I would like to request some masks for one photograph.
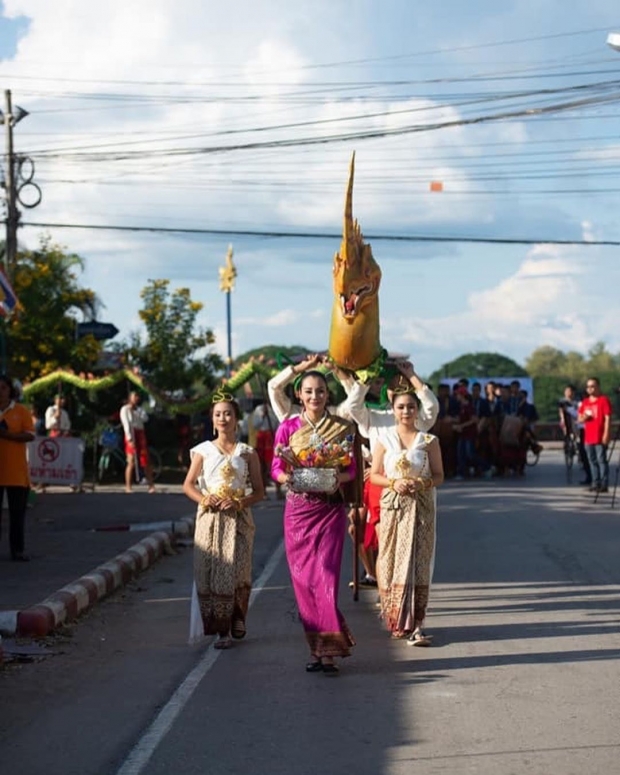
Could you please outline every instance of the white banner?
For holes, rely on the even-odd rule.
[[[37,437],[34,441],[27,443],[27,451],[31,484],[38,484],[79,486],[83,478],[83,457],[85,445],[81,439],[70,437]]]

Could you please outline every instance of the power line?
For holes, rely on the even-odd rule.
[[[290,91],[284,96],[293,96],[299,94],[318,93],[320,88],[333,92],[341,90],[412,86],[514,81],[518,80],[591,76],[605,74],[617,74],[618,67],[591,68],[558,72],[546,72],[543,67],[553,70],[571,66],[562,64],[550,65],[536,64],[520,70],[511,69],[509,73],[483,72],[462,76],[445,76],[429,78],[413,78],[334,81],[310,81],[302,85],[276,81],[272,82],[265,81],[250,84],[246,81],[192,81],[190,85],[193,90],[200,87],[216,88],[246,88],[285,87],[298,90]],[[21,93],[49,97],[54,96],[68,99],[121,100],[135,99],[148,101],[166,96],[163,94],[156,94],[121,92],[89,92],[49,90],[38,89],[37,91],[22,90]],[[13,79],[42,81],[124,85],[151,87],[188,87],[187,81],[142,81],[136,80],[114,81],[105,80],[97,81],[86,79],[58,77],[26,76],[12,75]],[[180,97],[176,92],[168,95],[177,99],[204,99],[199,94],[186,94]],[[211,99],[219,100],[231,98],[228,96],[212,95]],[[248,95],[248,98],[255,99],[255,95]]]
[[[356,121],[366,121],[374,119],[445,110],[446,104],[437,103],[433,105],[416,105],[406,108],[310,120],[241,128],[232,128],[195,134],[182,134],[163,141],[165,142],[242,134],[262,133],[335,124],[346,124]],[[544,100],[552,96],[589,92],[617,92],[620,88],[620,80],[610,80],[559,88],[531,89],[514,92],[460,95],[455,95],[456,102],[448,100],[448,106],[460,108],[489,103],[537,98]],[[79,152],[97,150],[108,148],[119,148],[124,149],[131,144],[162,143],[162,138],[143,138],[142,139],[124,140],[93,145],[72,146],[50,149],[30,149],[30,153],[48,157],[57,157],[62,154],[77,155]],[[533,101],[525,104],[528,115],[551,106],[538,107]],[[142,150],[137,153],[142,155],[146,151]],[[607,101],[602,95],[600,99]],[[469,120],[464,116],[463,121]]]
[[[331,135],[247,142],[234,145],[222,145],[182,148],[156,149],[148,151],[129,151],[76,153],[61,153],[51,152],[46,154],[46,158],[69,158],[87,161],[124,161],[139,158],[147,158],[176,157],[261,149],[324,145],[337,142],[358,141],[402,136],[410,134],[503,121],[516,118],[531,118],[605,104],[619,102],[620,94],[614,93],[605,96],[585,97],[538,107],[526,107],[504,110],[499,112],[446,121],[440,121],[424,124],[416,124],[391,129],[363,130]]]
[[[271,230],[236,229],[219,229],[109,225],[95,224],[79,224],[32,222],[25,222],[20,225],[27,227],[118,231],[129,232],[187,234],[220,236],[272,238],[279,239],[327,239],[337,241],[342,238],[342,234],[325,232],[307,232],[299,231],[291,232]],[[573,246],[620,246],[620,240],[579,240],[527,238],[494,238],[459,236],[409,235],[370,234],[363,235],[370,241],[467,243],[519,245],[546,244]]]
[[[450,52],[466,51],[541,41],[590,34],[598,32],[608,32],[611,27],[603,27],[569,32],[551,34],[526,38],[520,38],[486,43],[461,46],[450,46]],[[418,51],[412,54],[395,55],[378,58],[371,58],[313,65],[309,65],[301,69],[316,69],[328,67],[355,64],[377,63],[383,61],[392,61],[446,53],[446,49],[434,49],[436,50]]]
[[[459,46],[450,46],[449,53],[478,50],[550,40],[589,35],[596,33],[606,33],[617,25],[611,24],[607,26],[534,36]],[[436,55],[445,55],[448,51],[444,48],[416,51],[412,53],[389,55],[381,57],[369,57],[352,60],[343,60],[312,64],[291,68],[292,71],[303,71],[327,69],[353,65],[360,65],[409,60]],[[14,75],[10,77],[35,80],[59,80],[69,82],[131,84],[153,84],[186,85],[186,82],[170,81],[166,82],[114,79],[99,80],[61,77],[59,78],[35,76],[21,76]],[[186,65],[194,70],[198,67],[207,67],[211,63],[197,63],[193,62]],[[255,76],[278,71],[272,70],[256,70]],[[228,68],[235,71],[243,68],[236,66]],[[77,67],[78,63],[65,63],[61,64],[70,64]],[[37,60],[33,60],[35,64],[39,64]],[[161,66],[160,61],[156,64]]]

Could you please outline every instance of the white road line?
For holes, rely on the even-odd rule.
[[[144,769],[151,757],[186,705],[204,677],[214,665],[221,653],[210,646],[197,665],[193,668],[180,685],[129,754],[118,771],[116,775],[139,775]],[[282,540],[269,559],[266,565],[253,587],[249,603],[251,607],[258,595],[263,590],[281,559],[284,553],[284,544]]]

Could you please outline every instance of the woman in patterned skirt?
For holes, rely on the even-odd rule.
[[[252,549],[255,528],[250,507],[265,498],[258,456],[252,447],[237,441],[237,427],[241,417],[240,408],[231,395],[219,389],[214,396],[212,407],[213,426],[217,436],[215,440],[203,442],[190,450],[191,464],[183,486],[184,493],[198,504],[194,541],[194,578],[190,632],[190,643],[200,640],[205,635],[218,634],[214,648],[229,648],[232,644],[231,638],[242,639],[246,633],[245,623],[251,588]]]
[[[423,628],[433,571],[436,533],[436,487],[443,482],[444,477],[441,453],[437,437],[417,430],[416,425],[418,406],[416,396],[408,392],[394,395],[392,402],[396,424],[375,446],[370,478],[373,483],[384,488],[381,498],[381,529],[377,562],[377,574],[383,619],[393,638],[408,638],[411,646],[430,646],[430,637],[424,633]]]

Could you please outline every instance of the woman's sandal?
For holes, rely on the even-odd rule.
[[[394,630],[396,631],[392,631],[391,636],[392,639],[405,639],[410,637],[411,633],[410,631],[404,630]]]
[[[321,672],[323,669],[323,665],[320,659],[314,655],[310,655],[313,657],[312,661],[308,662],[305,667],[306,672],[310,673]]]
[[[408,645],[422,647],[427,647],[431,645],[432,637],[426,634],[420,629],[416,629],[410,637],[408,641]]]
[[[333,663],[322,663],[322,671],[325,675],[330,676],[337,676],[339,673],[339,668]]]
[[[238,640],[243,639],[246,635],[246,628],[244,622],[241,620],[234,620],[232,623],[231,632],[232,638]]]
[[[213,645],[213,648],[219,650],[228,649],[232,647],[232,638],[228,635],[219,635],[218,638]]]

